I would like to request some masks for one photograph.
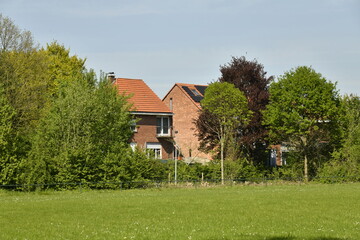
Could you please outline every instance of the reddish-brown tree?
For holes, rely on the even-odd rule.
[[[250,159],[256,163],[263,162],[266,145],[266,140],[267,133],[266,129],[262,124],[262,110],[264,110],[269,101],[269,83],[273,80],[273,76],[267,77],[263,65],[257,62],[257,60],[249,61],[244,57],[232,57],[232,60],[227,64],[220,66],[220,71],[222,75],[219,79],[220,82],[227,82],[233,84],[242,91],[248,100],[248,107],[254,113],[248,125],[243,128],[238,130],[237,142],[241,149]],[[206,121],[211,121],[211,116],[207,113],[203,111],[196,122],[198,129],[198,134],[203,149],[210,149],[214,146],[212,143],[214,139],[213,134],[206,128],[202,126],[201,122]]]

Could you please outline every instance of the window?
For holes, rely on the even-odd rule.
[[[131,141],[130,146],[133,151],[135,151],[137,144],[136,142],[132,142]]]
[[[131,123],[130,130],[131,128],[132,132],[137,132],[137,129],[136,120],[132,120]]]
[[[192,89],[190,89],[192,93],[196,96],[200,96],[200,94],[196,91],[198,90]]]
[[[159,136],[169,136],[170,134],[170,122],[168,117],[158,117],[157,119],[157,123],[156,134]]]
[[[146,151],[149,157],[152,157],[156,159],[160,159],[162,158],[161,149],[161,144],[159,143],[146,143]]]

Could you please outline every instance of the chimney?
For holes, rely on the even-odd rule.
[[[107,75],[108,80],[112,83],[116,82],[115,81],[115,76],[114,72],[109,72]]]

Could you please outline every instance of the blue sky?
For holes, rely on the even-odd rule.
[[[205,84],[216,80],[220,75],[219,66],[228,63],[232,56],[244,56],[249,60],[257,59],[268,73],[276,77],[293,68],[302,65],[311,66],[329,80],[337,83],[341,94],[360,94],[360,1],[356,0],[179,0],[86,0],[0,0],[0,13],[10,18],[21,28],[31,31],[36,41],[42,46],[55,40],[71,49],[71,53],[87,59],[86,64],[87,68],[93,68],[97,73],[114,71],[117,77],[141,78],[162,98],[175,82]]]

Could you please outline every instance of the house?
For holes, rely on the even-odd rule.
[[[169,109],[170,111],[174,113],[173,118],[173,138],[175,145],[175,155],[181,157],[186,162],[200,162],[204,163],[209,161],[211,159],[210,155],[204,153],[199,150],[199,143],[198,138],[196,135],[196,128],[194,121],[198,117],[201,107],[200,102],[203,98],[207,85],[200,85],[190,84],[176,83],[162,100]]]
[[[142,79],[113,78],[113,82],[119,93],[131,97],[127,100],[133,104],[131,112],[136,120],[132,128],[134,133],[132,138],[130,141],[131,148],[139,147],[147,150],[149,154],[151,153],[155,158],[162,159],[172,159],[174,156],[174,147],[172,135],[172,120],[173,114],[168,107],[148,86]]]

